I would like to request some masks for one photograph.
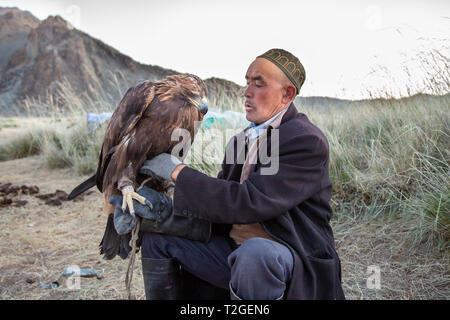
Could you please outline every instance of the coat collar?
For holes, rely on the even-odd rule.
[[[287,109],[287,110],[284,114],[282,118],[281,123],[282,124],[287,121],[292,119],[295,118],[298,113],[298,112],[293,102],[292,102]]]
[[[237,134],[230,140],[232,143],[228,143],[225,152],[232,152],[233,154],[237,154],[237,159],[243,160],[245,163],[246,155],[246,148],[245,143],[242,149],[235,148],[240,146],[237,143],[237,141],[244,141],[246,132],[250,127],[248,127]],[[297,109],[293,103],[291,103],[283,115],[281,120],[280,125],[296,117],[298,113]],[[230,172],[234,172],[235,170],[239,170],[240,176],[242,173],[243,163],[234,162],[236,163],[230,164]],[[228,149],[232,147],[234,151]]]

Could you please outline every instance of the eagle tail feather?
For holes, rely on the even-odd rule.
[[[72,191],[67,198],[68,200],[72,200],[73,199],[85,191],[96,185],[96,175],[94,175],[91,177],[83,182],[72,190]]]
[[[129,243],[131,239],[131,235],[129,232],[128,234],[120,236],[120,244],[119,255],[122,259],[126,259],[128,256],[132,249],[129,244]]]
[[[103,237],[100,243],[100,254],[103,255],[106,260],[112,260],[118,254],[122,259],[126,259],[131,251],[131,246],[130,248],[129,242],[131,238],[130,234],[123,235],[119,235],[115,229],[113,219],[113,213],[109,214],[107,223]]]
[[[103,255],[106,260],[111,260],[116,256],[119,251],[120,244],[120,240],[119,236],[114,228],[113,221],[113,213],[109,214],[107,223],[103,237],[100,243],[100,254]]]

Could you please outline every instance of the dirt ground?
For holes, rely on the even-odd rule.
[[[51,205],[33,195],[19,194],[14,198],[28,202],[22,206],[15,204],[0,208],[0,299],[126,299],[125,278],[128,262],[117,257],[111,261],[104,260],[99,254],[98,245],[103,235],[106,218],[101,212],[102,198],[100,193],[95,189],[93,192],[80,201],[61,201],[60,205]],[[342,262],[343,287],[348,299],[449,299],[449,269],[448,258],[437,259],[426,252],[411,254],[403,251],[396,245],[406,234],[401,225],[368,223],[364,224],[335,225],[336,246]],[[45,167],[43,159],[39,156],[0,163],[0,184],[10,183],[17,185],[38,186],[40,195],[62,190],[68,192],[86,177],[74,176],[70,170],[50,170]],[[61,277],[61,272],[72,264],[84,268],[91,268],[102,273],[101,279],[93,278],[81,278],[79,289],[70,289],[67,278]],[[138,254],[132,286],[132,293],[136,299],[145,299],[140,262],[140,255]],[[368,271],[368,267],[374,265],[380,268],[380,289],[367,287],[367,279],[374,271]],[[52,289],[41,288],[41,284],[48,284],[57,281],[61,286]]]
[[[128,262],[117,258],[111,261],[104,260],[99,254],[98,245],[101,240],[106,222],[106,217],[101,213],[102,199],[101,194],[96,190],[81,201],[61,201],[61,205],[50,205],[33,195],[19,194],[16,198],[27,201],[24,206],[11,206],[0,208],[0,299],[123,299],[127,297],[125,287],[125,278]],[[10,183],[17,185],[38,186],[40,194],[53,193],[57,190],[63,190],[68,193],[85,177],[73,176],[69,170],[47,170],[40,156],[0,163],[0,184]],[[65,267],[73,265],[83,268],[91,268],[102,273],[103,278],[80,278],[80,289],[70,291],[70,283],[65,282],[69,279],[60,276]],[[145,297],[139,259],[135,265],[132,292],[138,300]],[[40,284],[46,284],[59,281],[60,287],[53,289],[40,288]]]

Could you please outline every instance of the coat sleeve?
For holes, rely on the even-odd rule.
[[[175,184],[174,201],[174,215],[202,218],[214,223],[241,224],[260,222],[275,218],[309,198],[321,189],[321,179],[325,170],[324,166],[328,163],[328,149],[324,142],[316,135],[301,135],[289,139],[280,145],[279,154],[279,171],[273,175],[261,175],[259,171],[252,172],[242,184],[235,181],[229,181],[210,177],[194,169],[187,167],[180,171]]]

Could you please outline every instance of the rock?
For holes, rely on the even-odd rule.
[[[4,197],[5,198],[1,198],[0,201],[0,207],[7,206],[11,205],[12,201],[12,199]]]
[[[27,195],[33,194],[37,194],[39,192],[39,188],[36,186],[29,186],[23,185],[19,188],[21,188],[22,194],[29,194]]]
[[[60,200],[66,201],[68,196],[68,195],[65,191],[61,190],[56,190],[55,194],[54,194],[56,198],[58,198]]]
[[[1,184],[0,187],[0,194],[13,196],[17,195],[20,189],[20,187],[18,186],[14,186],[10,183],[6,183],[8,184]]]
[[[62,204],[62,202],[58,199],[51,199],[47,201],[46,200],[45,204],[53,206],[61,206]]]
[[[1,184],[0,182],[0,193],[2,194],[6,194],[7,192],[7,191],[12,184],[11,183]]]
[[[14,199],[13,204],[16,207],[20,207],[24,206],[29,202],[25,200],[15,200]]]
[[[35,195],[35,197],[40,199],[43,200],[47,200],[53,197],[54,194],[37,194],[39,195]]]
[[[54,193],[42,194],[38,194],[34,196],[42,200],[46,200],[45,204],[53,206],[58,206],[62,205],[62,201],[67,201],[67,197],[68,195],[65,191],[57,189]]]

